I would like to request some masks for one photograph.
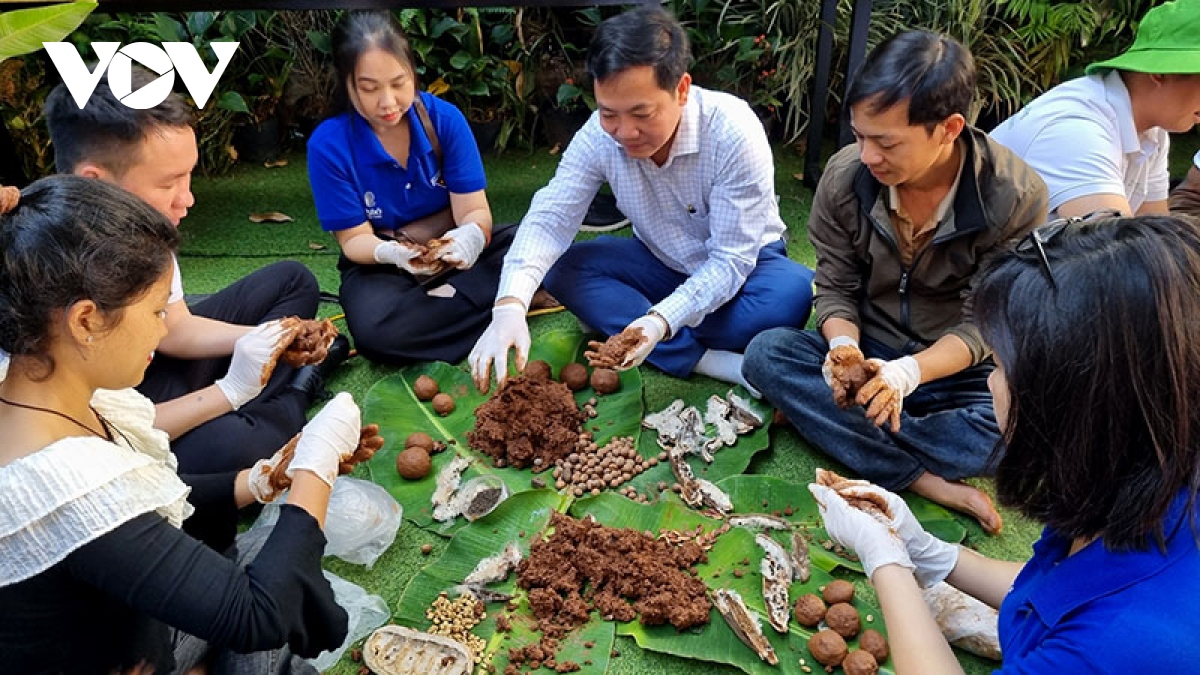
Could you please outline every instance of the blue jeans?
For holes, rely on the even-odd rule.
[[[546,289],[584,323],[606,335],[618,333],[685,282],[689,275],[668,268],[637,238],[607,236],[572,245],[550,270],[543,282]],[[742,352],[754,336],[767,329],[783,326],[804,326],[811,308],[813,271],[787,258],[784,243],[780,240],[761,249],[755,267],[737,294],[694,327],[675,327],[675,334],[654,349],[646,361],[674,377],[687,377],[707,349]]]
[[[843,411],[834,403],[830,387],[823,380],[821,369],[829,347],[825,338],[816,332],[783,328],[767,331],[756,337],[746,349],[743,375],[766,399],[779,408],[807,441],[871,481],[889,490],[905,489],[925,471],[949,480],[994,473],[995,465],[990,456],[1000,437],[986,380],[994,366],[989,362],[976,365],[954,375],[921,385],[904,400],[899,433],[874,426],[859,405]],[[866,337],[860,347],[868,358],[894,359],[905,355]]]

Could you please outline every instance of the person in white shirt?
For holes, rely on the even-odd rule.
[[[1134,45],[1117,57],[1087,66],[1086,76],[1063,83],[1038,98],[990,132],[993,138],[1014,151],[1039,172],[1049,188],[1051,215],[1071,217],[1113,208],[1129,216],[1168,212],[1168,165],[1169,133],[1184,133],[1200,122],[1200,44],[1196,27],[1200,22],[1200,0],[1176,0],[1151,9],[1140,22]]]
[[[598,109],[570,143],[551,182],[536,194],[505,260],[491,323],[468,357],[478,389],[488,390],[493,366],[499,383],[506,379],[509,350],[515,350],[516,370],[523,370],[531,341],[524,313],[540,282],[586,325],[609,336],[637,326],[648,339],[627,358],[622,368],[633,368],[645,360],[672,376],[685,377],[694,372],[745,386],[741,375],[742,351],[755,334],[772,327],[805,325],[811,308],[813,271],[787,258],[783,237],[787,228],[778,213],[772,152],[761,125],[751,108],[739,98],[693,85],[687,69],[691,56],[685,32],[675,18],[659,8],[639,8],[604,21],[589,46],[586,69],[593,80]],[[590,202],[605,181],[611,185],[619,209],[632,221],[633,238],[608,237],[572,244]]]

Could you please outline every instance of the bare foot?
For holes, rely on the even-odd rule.
[[[957,481],[949,481],[929,472],[925,472],[909,486],[911,490],[939,504],[975,517],[986,532],[992,535],[1000,534],[1003,524],[1002,517],[996,509],[990,497],[984,492],[965,483]]]

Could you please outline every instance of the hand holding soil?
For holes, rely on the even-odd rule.
[[[588,346],[592,349],[585,352],[585,356],[590,366],[594,368],[621,369],[628,360],[630,355],[640,346],[646,342],[647,337],[640,327],[626,329],[619,333],[608,338],[605,342],[589,341]]]
[[[338,334],[338,330],[329,319],[317,320],[304,320],[294,316],[283,319],[284,325],[294,330],[291,340],[287,342],[279,358],[284,363],[295,368],[319,363],[326,358],[329,348]]]
[[[369,424],[361,428],[359,444],[354,452],[339,463],[339,475],[345,475],[351,472],[356,465],[370,460],[378,450],[382,448],[386,441],[379,433],[379,426],[375,424]]]
[[[855,405],[858,392],[868,382],[877,375],[879,369],[876,363],[866,360],[863,354],[855,345],[841,345],[828,352],[832,377],[831,386],[835,403],[842,409],[847,409]]]

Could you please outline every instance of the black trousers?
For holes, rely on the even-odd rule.
[[[504,225],[493,228],[492,239],[474,266],[466,270],[452,272],[443,279],[424,285],[411,275],[391,265],[359,265],[343,257],[339,263],[341,274],[340,298],[348,326],[358,352],[373,361],[391,365],[404,365],[415,362],[439,360],[455,364],[465,358],[491,320],[490,310],[494,302],[504,257],[516,232],[516,225]],[[427,292],[447,283],[454,288],[454,297],[437,297]]]
[[[171,442],[182,474],[212,474],[249,468],[256,460],[268,457],[285,444],[304,424],[309,400],[304,392],[288,387],[294,370],[280,363],[260,395],[238,410],[227,413],[198,426]],[[282,261],[262,268],[191,307],[193,314],[238,325],[254,325],[286,316],[314,317],[317,309],[319,289],[315,276],[300,262]],[[156,403],[172,400],[211,385],[228,371],[231,357],[190,360],[156,355],[137,390]]]

